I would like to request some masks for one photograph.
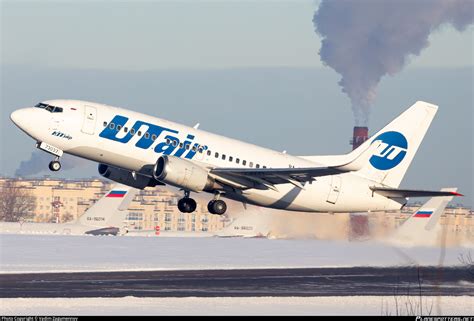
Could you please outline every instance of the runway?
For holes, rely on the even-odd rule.
[[[420,291],[424,296],[445,295],[453,296],[474,295],[474,278],[472,271],[459,267],[440,268],[432,267],[392,267],[385,268],[357,267],[337,268],[261,269],[203,270],[99,272],[19,274],[0,274],[0,297],[5,298],[21,297],[25,298],[72,297],[123,297],[127,296],[144,297],[214,297],[309,296],[400,295],[419,295]]]

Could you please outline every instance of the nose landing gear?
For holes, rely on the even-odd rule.
[[[36,144],[37,148],[55,156],[55,159],[49,163],[49,166],[48,166],[51,171],[59,171],[61,168],[61,164],[59,160],[62,155],[63,155],[63,151],[60,149],[52,145],[48,144],[44,142],[39,142],[39,140]]]
[[[49,166],[48,166],[51,171],[59,171],[61,168],[61,164],[59,160],[59,157],[57,157],[57,158],[49,163]]]

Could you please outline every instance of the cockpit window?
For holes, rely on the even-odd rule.
[[[53,113],[59,113],[63,112],[63,108],[50,105],[42,103],[38,103],[35,107],[41,108]]]

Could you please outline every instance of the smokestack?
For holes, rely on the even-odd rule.
[[[351,143],[353,147],[353,150],[360,146],[363,143],[368,139],[368,127],[355,126],[353,129],[353,137]]]
[[[361,240],[366,239],[369,235],[369,226],[368,217],[366,213],[350,213],[350,227],[349,240]],[[368,139],[368,127],[358,126],[353,127],[353,137],[351,142],[354,150],[362,144]]]
[[[367,213],[351,213],[350,216],[350,227],[349,240],[361,240],[366,239],[370,237],[369,230],[369,222]]]

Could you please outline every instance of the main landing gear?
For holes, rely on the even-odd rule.
[[[59,157],[56,157],[56,159],[50,162],[48,168],[52,171],[59,171],[61,168],[61,164],[59,160]]]
[[[220,215],[224,214],[227,208],[226,204],[224,201],[220,200],[211,200],[208,204],[208,210],[211,214],[215,214]]]
[[[178,201],[178,209],[183,213],[191,213],[195,211],[197,207],[197,204],[195,200],[189,197],[190,193],[189,191],[185,191],[184,197]],[[220,194],[216,194],[216,199],[212,200],[208,203],[208,211],[212,214],[222,215],[226,212],[227,206],[224,201],[219,199]]]
[[[195,200],[189,197],[190,192],[189,191],[185,191],[185,195],[184,198],[180,199],[178,202],[178,209],[183,213],[190,213],[195,211],[196,210],[197,204]]]
[[[215,195],[215,198],[208,203],[208,211],[212,214],[222,215],[223,214],[226,212],[227,207],[226,203],[222,200],[220,200],[220,193],[217,192]]]

